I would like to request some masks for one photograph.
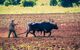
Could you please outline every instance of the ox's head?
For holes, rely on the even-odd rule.
[[[54,28],[54,29],[58,29],[58,28],[57,24],[53,24]]]

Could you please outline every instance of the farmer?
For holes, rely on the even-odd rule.
[[[12,32],[13,32],[16,39],[17,37],[17,33],[16,35],[15,26],[18,25],[14,23],[14,20],[11,20],[11,22],[9,26],[9,32],[8,37],[9,39]]]

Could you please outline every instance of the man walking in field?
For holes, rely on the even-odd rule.
[[[13,31],[15,38],[17,38],[17,33],[16,35],[15,26],[18,25],[14,23],[14,20],[12,20],[9,26],[9,32],[8,37],[9,39],[11,34]]]

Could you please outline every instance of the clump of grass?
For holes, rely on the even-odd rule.
[[[0,50],[2,50],[2,48],[0,48]]]
[[[11,49],[16,50],[18,50],[13,46],[15,45],[11,45]]]

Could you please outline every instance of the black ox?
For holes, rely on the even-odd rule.
[[[45,35],[45,33],[50,33],[49,36],[51,36],[51,31],[54,29],[58,29],[58,28],[57,24],[55,24],[48,22],[44,22],[40,23],[33,23],[35,24],[32,23],[28,24],[28,27],[26,37],[27,37],[29,33],[33,34],[36,38],[35,32],[38,31],[39,32],[40,30],[41,33],[44,32],[44,37]]]

